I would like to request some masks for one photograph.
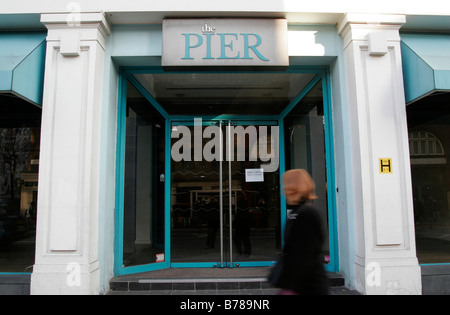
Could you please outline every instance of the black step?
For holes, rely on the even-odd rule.
[[[261,270],[259,275],[253,271],[249,270],[243,271],[242,267],[238,274],[231,271],[225,275],[220,275],[212,277],[210,272],[202,273],[201,270],[184,269],[184,276],[182,277],[174,270],[172,279],[170,272],[166,272],[166,274],[159,274],[155,272],[116,277],[110,281],[110,290],[115,291],[129,292],[132,291],[156,291],[160,292],[164,291],[168,292],[179,291],[213,291],[232,290],[236,291],[243,290],[275,290],[267,280],[266,275],[269,269]],[[335,273],[328,273],[329,283],[330,287],[337,287],[344,286],[345,282],[343,275]]]

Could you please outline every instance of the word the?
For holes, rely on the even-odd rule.
[[[206,25],[202,26],[201,31],[202,29],[202,33],[214,33],[216,32],[216,28],[208,25],[209,24],[204,24]]]

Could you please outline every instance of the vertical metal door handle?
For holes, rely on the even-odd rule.
[[[233,265],[233,256],[232,235],[232,183],[231,164],[231,160],[232,148],[228,148],[228,166],[229,172],[228,176],[229,184],[229,240],[230,244],[229,248],[230,254],[230,267],[234,266]],[[228,138],[227,141],[227,145],[231,145],[231,123],[229,120],[228,125],[229,129],[227,133]]]

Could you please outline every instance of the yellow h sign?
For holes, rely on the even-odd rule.
[[[383,174],[392,174],[392,159],[390,158],[380,158],[379,161],[380,169],[380,173]]]

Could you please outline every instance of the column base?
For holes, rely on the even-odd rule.
[[[30,291],[31,295],[99,295],[100,272],[97,262],[89,265],[84,265],[74,262],[72,262],[65,264],[35,265],[31,278],[31,287]]]
[[[356,287],[358,291],[367,295],[422,295],[421,270],[416,258],[403,258],[401,259],[373,260],[360,261],[355,263]]]

